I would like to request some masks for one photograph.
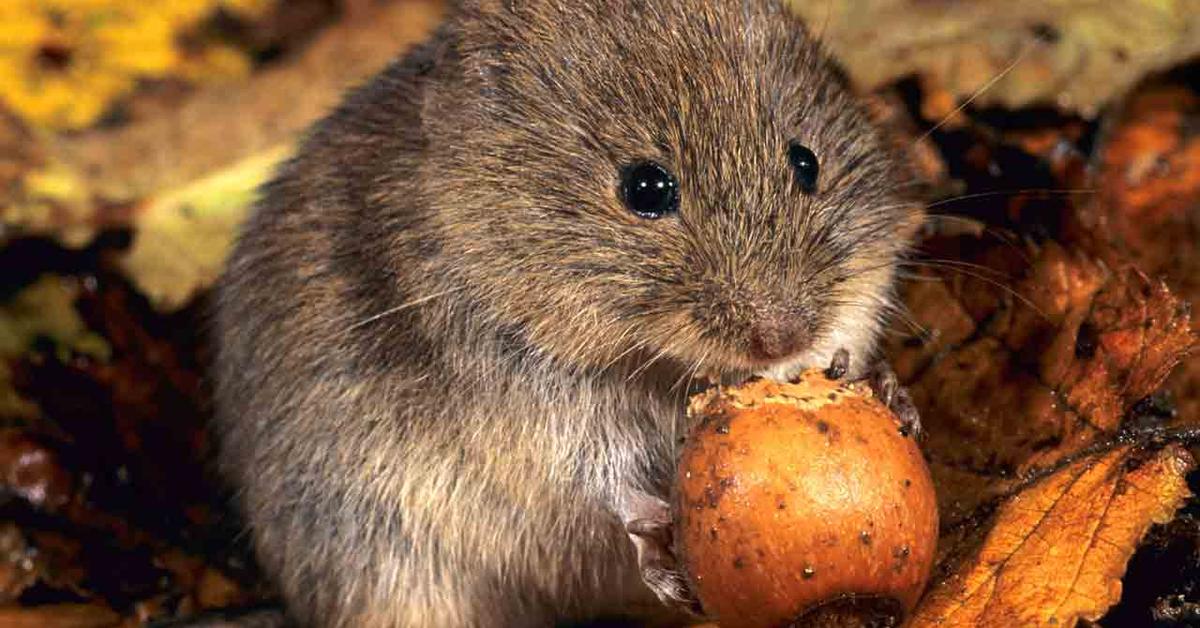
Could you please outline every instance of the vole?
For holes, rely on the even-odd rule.
[[[222,470],[236,488],[259,561],[278,586],[293,621],[308,626],[542,626],[614,616],[647,617],[693,608],[686,583],[674,569],[667,502],[688,387],[700,372],[731,382],[759,373],[781,378],[816,364],[853,378],[867,374],[889,303],[897,264],[921,218],[920,204],[906,194],[906,168],[805,27],[776,0],[463,0],[434,35],[353,93],[309,133],[297,155],[280,169],[240,234],[217,295],[216,422]],[[907,401],[885,375],[883,390],[896,405]]]

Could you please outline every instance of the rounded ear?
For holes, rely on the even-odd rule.
[[[453,3],[455,9],[467,9],[479,13],[495,13],[511,9],[513,4],[513,0],[458,0]]]
[[[455,39],[454,46],[464,87],[485,98],[497,92],[506,72],[506,57],[509,51],[518,47],[523,33],[528,30],[528,17],[523,10],[535,4],[536,0],[453,0],[451,7],[451,22]]]
[[[505,71],[504,55],[515,43],[512,30],[516,22],[511,0],[448,0],[447,20],[443,24],[434,54],[437,58],[437,78],[429,83],[427,95],[423,107],[427,119],[438,120],[447,119],[447,111],[461,111],[464,107],[487,106],[497,93]]]
[[[521,0],[452,0],[450,7],[451,14],[458,16],[465,21],[478,20],[486,20],[490,18],[497,18],[514,15],[522,7],[531,3]]]
[[[509,79],[520,71],[522,65],[536,62],[526,50],[538,43],[538,34],[560,28],[572,11],[570,4],[561,0],[455,0],[449,22],[454,33],[456,50],[463,84],[473,93],[482,97],[484,103],[491,102],[511,86]]]

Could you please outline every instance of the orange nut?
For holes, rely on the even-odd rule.
[[[805,622],[845,624],[882,615],[898,619],[911,611],[922,592],[934,560],[938,530],[936,499],[929,471],[914,439],[900,435],[896,417],[862,385],[827,380],[820,371],[811,371],[789,384],[758,380],[738,388],[712,389],[693,398],[689,411],[696,423],[684,446],[676,478],[677,550],[694,591],[705,609],[724,628],[782,626],[803,617]]]

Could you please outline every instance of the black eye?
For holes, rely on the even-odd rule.
[[[796,142],[792,142],[789,147],[789,160],[795,172],[798,184],[804,192],[810,194],[815,192],[819,175],[819,164],[816,155],[808,148]]]
[[[652,162],[643,162],[624,168],[622,175],[621,190],[622,198],[628,208],[640,217],[651,219],[659,218],[671,212],[677,211],[679,202],[677,181],[671,173],[661,166]]]

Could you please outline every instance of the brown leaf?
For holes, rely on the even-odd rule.
[[[0,603],[15,601],[31,584],[40,602],[93,600],[121,610],[131,626],[137,617],[170,617],[192,609],[264,599],[268,592],[247,565],[244,552],[232,543],[236,523],[226,531],[225,501],[204,474],[204,343],[198,334],[198,309],[160,318],[121,278],[104,272],[74,277],[49,276],[16,293],[0,312],[0,355],[13,364],[15,389],[36,411],[28,418],[0,431],[0,491],[12,498],[5,505],[20,536],[1,537],[0,574]],[[196,556],[198,540],[210,553]]]
[[[65,505],[72,498],[72,478],[59,464],[53,451],[33,438],[15,429],[2,429],[0,433],[0,490],[18,496],[36,508],[53,511]]]
[[[0,607],[0,625],[9,628],[106,628],[118,626],[122,618],[111,609],[105,606],[94,604],[61,604],[26,608],[12,607]]]
[[[1100,167],[1094,183],[1100,188],[1095,209],[1103,212],[1112,236],[1121,241],[1123,251],[1156,263],[1147,269],[1171,268],[1171,255],[1180,251],[1162,248],[1163,241],[1155,236],[1166,236],[1173,242],[1195,233],[1197,201],[1200,197],[1200,136],[1191,128],[1200,116],[1200,95],[1189,89],[1173,85],[1154,86],[1132,97],[1124,106],[1100,152]],[[1172,233],[1169,229],[1182,227],[1182,232]]]
[[[38,577],[38,566],[35,559],[37,552],[30,548],[20,530],[14,523],[0,524],[0,605],[14,603],[23,591],[34,584]]]
[[[1114,269],[1082,253],[1051,242],[1038,247],[988,241],[970,236],[929,243],[931,257],[958,261],[924,268],[906,290],[906,303],[924,334],[894,340],[889,353],[902,380],[907,381],[929,434],[926,450],[936,479],[944,522],[956,521],[990,499],[1010,489],[1014,476],[1054,464],[1065,456],[1115,435],[1130,408],[1157,388],[1194,342],[1186,306],[1159,282],[1150,281],[1130,265]]]
[[[1079,228],[1099,240],[1098,254],[1120,255],[1132,260],[1150,276],[1161,276],[1186,303],[1200,303],[1200,172],[1200,135],[1193,131],[1200,122],[1200,95],[1189,89],[1169,84],[1148,87],[1126,101],[1100,148],[1096,173],[1088,185],[1098,190],[1093,201],[1076,213]],[[1181,422],[1200,423],[1200,353],[1189,357],[1167,385],[1175,393]]]
[[[1150,454],[1129,445],[1072,463],[1001,504],[985,537],[973,554],[959,558],[959,570],[930,589],[913,619],[912,626],[952,626],[1073,625],[1080,619],[1097,619],[1120,597],[1122,573],[1139,540],[1153,523],[1166,522],[1189,494],[1184,476],[1195,464],[1184,448],[1174,445]]]

